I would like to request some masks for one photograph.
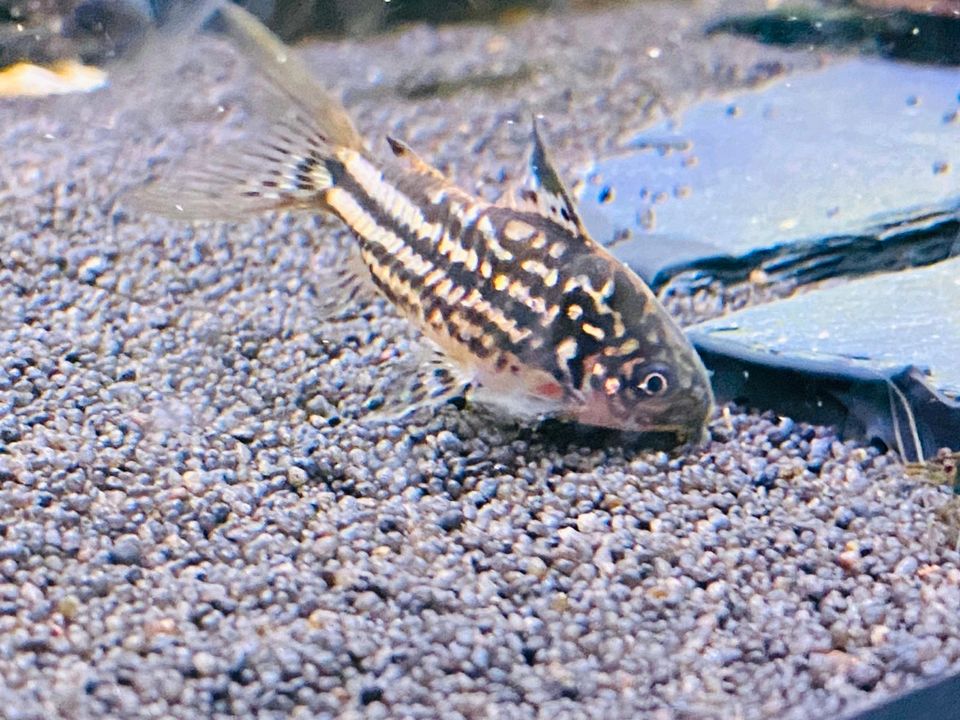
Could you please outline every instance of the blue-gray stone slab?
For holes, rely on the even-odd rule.
[[[960,73],[954,68],[912,66],[876,59],[854,59],[808,74],[790,75],[759,90],[696,104],[679,117],[646,131],[632,142],[633,151],[599,162],[589,170],[579,204],[585,223],[595,236],[657,287],[686,270],[735,282],[762,268],[770,276],[805,282],[832,276],[926,264],[960,252],[960,97]]]
[[[957,701],[960,696],[960,674],[954,674],[906,693],[900,696],[852,716],[848,716],[846,720],[931,720],[938,719],[947,720],[958,717]]]
[[[909,460],[933,456],[940,447],[960,448],[960,257],[921,268],[870,276],[750,308],[694,326],[687,331],[713,374],[714,389],[721,400],[736,399],[757,407],[804,419],[837,425],[848,436],[881,441]]]

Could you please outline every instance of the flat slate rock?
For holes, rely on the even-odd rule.
[[[580,203],[583,219],[595,236],[658,288],[683,272],[737,282],[762,269],[772,278],[804,283],[828,277],[925,264],[960,253],[960,97],[960,74],[953,68],[912,66],[874,59],[854,59],[813,73],[791,75],[760,90],[697,104],[680,117],[648,130],[631,143],[637,151],[598,162],[589,172]]]
[[[848,436],[881,441],[909,460],[933,456],[940,447],[960,448],[960,363],[956,360],[960,341],[960,259],[956,258],[925,267],[857,279],[843,285],[813,291],[733,313],[689,328],[689,334],[713,374],[714,387],[720,399],[739,399],[755,407],[770,408],[793,417],[837,425]]]
[[[960,693],[960,674],[953,674],[942,679],[935,681],[847,718],[847,720],[899,720],[946,719],[956,717],[957,698]]]
[[[960,65],[960,4],[955,0],[855,0],[855,4],[839,4],[780,7],[767,11],[722,17],[708,26],[707,33],[727,32],[750,36],[762,43],[805,48],[826,48],[939,65]]]

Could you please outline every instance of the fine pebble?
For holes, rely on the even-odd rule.
[[[833,430],[728,406],[712,423],[712,440],[699,450],[647,450],[633,438],[561,427],[528,428],[453,405],[394,425],[361,422],[415,356],[414,335],[387,304],[374,302],[322,323],[314,311],[327,290],[314,284],[318,266],[344,260],[345,231],[325,218],[270,216],[237,224],[186,224],[138,214],[124,204],[121,194],[189,149],[240,133],[247,115],[242,72],[225,43],[205,37],[112,73],[112,87],[92,95],[4,102],[0,107],[0,625],[0,715],[9,720],[61,718],[784,718],[835,717],[957,669],[960,656],[960,589],[956,529],[940,518],[950,492],[878,450],[839,440]],[[501,27],[412,27],[370,40],[309,43],[303,57],[347,99],[362,131],[382,151],[384,133],[403,138],[470,189],[493,198],[522,168],[531,113],[543,113],[546,136],[568,178],[583,161],[610,152],[644,124],[695,100],[831,59],[701,32],[718,7],[707,3],[617,5],[589,14],[535,16]]]

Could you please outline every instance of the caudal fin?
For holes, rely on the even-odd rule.
[[[243,141],[215,148],[205,156],[192,157],[162,178],[129,194],[127,198],[136,208],[169,216],[193,220],[215,220],[238,219],[273,210],[304,208],[323,209],[322,195],[333,183],[330,167],[339,149],[362,150],[362,141],[344,107],[316,82],[299,58],[252,15],[233,3],[220,4],[219,13],[225,31],[256,73],[269,82],[270,99],[255,106],[256,129]]]
[[[231,2],[224,2],[221,6],[219,15],[224,22],[227,34],[242,53],[258,71],[274,83],[277,90],[283,93],[312,121],[314,130],[330,144],[360,150],[364,144],[342,104],[322,87],[314,78],[304,63],[277,37],[266,28],[255,16]]]

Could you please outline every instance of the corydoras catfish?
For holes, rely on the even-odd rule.
[[[401,412],[463,396],[523,418],[551,418],[628,431],[673,433],[681,440],[700,440],[714,403],[707,372],[687,338],[643,280],[590,237],[544,146],[535,121],[527,182],[505,202],[489,203],[461,189],[397,138],[387,138],[393,156],[382,162],[372,154],[342,105],[320,87],[295,55],[252,16],[230,2],[219,8],[231,39],[273,87],[279,100],[266,107],[268,129],[137,192],[138,206],[174,217],[217,219],[288,210],[334,214],[353,231],[360,261],[359,273],[340,269],[328,292],[343,294],[365,283],[387,298],[421,333],[434,352],[433,360],[423,363],[402,407],[380,409]]]

